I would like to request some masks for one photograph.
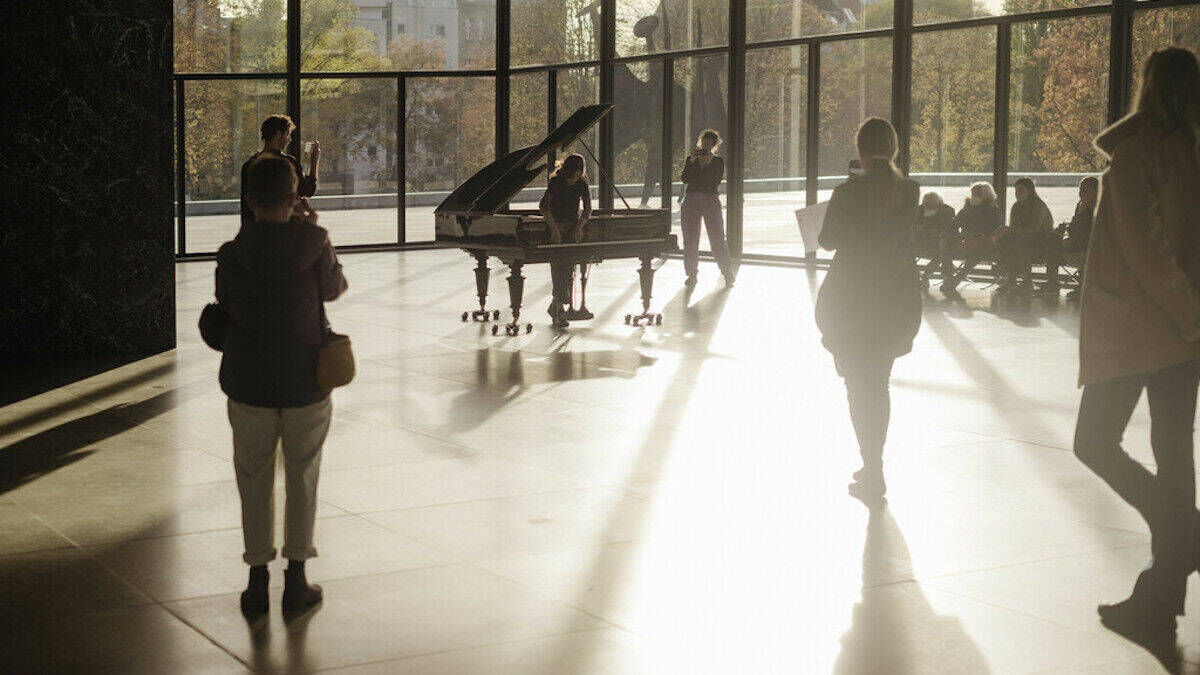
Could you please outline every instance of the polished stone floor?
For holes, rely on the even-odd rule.
[[[666,315],[662,327],[632,328],[622,318],[638,304],[633,263],[609,261],[595,270],[588,291],[596,319],[557,336],[546,326],[547,270],[528,267],[527,297],[534,333],[506,339],[457,317],[475,303],[470,259],[456,251],[343,255],[352,291],[329,308],[335,328],[352,336],[359,359],[359,378],[334,394],[335,418],[325,451],[313,578],[325,586],[325,605],[289,622],[279,613],[276,587],[270,616],[248,624],[236,607],[244,576],[228,426],[215,376],[219,356],[200,344],[194,325],[212,290],[212,263],[178,265],[179,349],[0,409],[0,579],[0,672],[210,672],[339,670],[357,673],[1156,673],[1164,670],[1155,656],[1098,625],[1095,603],[1124,597],[1148,555],[1147,529],[1068,451],[1078,396],[1075,386],[1077,316],[1071,308],[1036,306],[1024,316],[991,313],[981,284],[956,305],[931,294],[914,352],[896,363],[893,421],[888,451],[889,507],[872,513],[846,494],[846,479],[858,463],[841,387],[810,318],[819,276],[786,267],[744,266],[734,289],[724,290],[710,262],[691,296],[681,291],[681,263],[668,260],[658,274],[654,305]],[[1182,672],[1200,672],[1200,578],[1193,575],[1189,611],[1179,630]],[[1139,408],[1127,435],[1129,449],[1148,464],[1148,418]],[[503,307],[504,270],[494,271],[495,307]]]

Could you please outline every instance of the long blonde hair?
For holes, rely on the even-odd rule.
[[[1142,87],[1135,104],[1135,110],[1142,114],[1152,123],[1167,133],[1182,132],[1189,139],[1194,161],[1200,163],[1200,64],[1193,53],[1185,49],[1173,47],[1156,50],[1146,61]]]

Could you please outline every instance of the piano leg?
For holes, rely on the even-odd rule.
[[[640,281],[643,312],[639,315],[626,315],[625,320],[626,324],[637,326],[644,320],[647,325],[654,324],[661,325],[662,319],[661,314],[653,314],[649,312],[652,290],[653,278],[655,271],[652,265],[652,256],[641,256],[641,266],[638,272]]]
[[[479,309],[471,312],[463,312],[461,319],[465,322],[469,319],[477,321],[499,320],[499,310],[491,312],[486,309],[486,305],[490,276],[490,269],[487,264],[487,253],[475,253],[474,256],[477,262],[477,266],[474,271],[477,288],[477,296],[479,300]]]
[[[580,276],[580,295],[581,301],[578,310],[573,307],[568,311],[567,320],[589,320],[595,317],[586,307],[586,289],[590,267],[589,263],[579,263],[578,265]]]
[[[522,260],[514,260],[509,265],[511,273],[507,280],[509,288],[510,300],[513,317],[513,321],[505,326],[506,335],[515,335],[519,334],[521,326],[519,322],[523,296],[523,290],[525,278],[521,273],[524,264]],[[532,331],[531,323],[525,323],[526,334]]]

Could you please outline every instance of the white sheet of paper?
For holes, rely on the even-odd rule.
[[[795,211],[803,246],[806,254],[816,252],[819,247],[818,240],[829,202],[824,201]]]

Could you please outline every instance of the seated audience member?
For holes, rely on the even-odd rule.
[[[919,256],[926,257],[928,261],[921,273],[922,284],[926,285],[933,274],[940,271],[943,279],[949,279],[954,273],[952,253],[957,241],[957,233],[954,229],[955,210],[945,203],[937,192],[929,192],[924,195],[915,223],[916,252]]]
[[[1079,182],[1079,200],[1075,208],[1074,214],[1067,228],[1066,236],[1063,241],[1063,249],[1065,254],[1086,254],[1087,247],[1090,237],[1094,215],[1099,193],[1099,180],[1094,176],[1086,176]]]
[[[296,127],[291,118],[285,115],[275,114],[267,117],[261,124],[260,131],[263,143],[262,148],[243,163],[241,170],[241,219],[243,223],[254,219],[253,212],[246,199],[247,172],[250,165],[258,158],[266,154],[277,156],[286,160],[292,167],[297,177],[299,198],[315,196],[320,154],[320,142],[313,141],[310,156],[310,167],[309,174],[305,175],[298,159],[285,151],[292,141],[292,134]]]
[[[1053,218],[1049,209],[1037,193],[1033,181],[1025,176],[1015,181],[1014,190],[1016,200],[1010,211],[1009,225],[996,240],[997,258],[1001,260],[1005,269],[1004,280],[1000,288],[1007,289],[1019,288],[1024,291],[1032,290],[1032,263],[1035,258],[1045,259],[1049,280],[1043,290],[1057,292],[1058,286],[1058,252],[1053,237]]]
[[[319,385],[315,368],[326,331],[322,302],[337,299],[348,287],[326,230],[316,225],[317,215],[297,193],[297,177],[292,165],[282,157],[267,153],[246,168],[245,196],[255,218],[243,224],[235,238],[221,246],[217,253],[216,298],[229,314],[219,375],[221,388],[228,398],[227,407],[233,440],[233,462],[241,503],[245,563],[250,564],[249,583],[241,598],[242,611],[253,615],[268,611],[268,563],[277,556],[274,541],[274,488],[277,445],[281,447],[285,468],[286,504],[282,556],[288,559],[282,602],[285,610],[300,610],[322,601],[321,587],[307,584],[305,561],[317,554],[312,541],[321,450],[331,421],[330,392]]]
[[[964,259],[964,263],[956,274],[945,281],[941,286],[942,292],[947,295],[956,295],[957,286],[963,282],[979,263],[990,256],[993,248],[995,234],[1004,223],[1004,216],[997,202],[997,196],[992,186],[986,182],[978,182],[971,185],[970,194],[963,207],[954,218],[952,231],[957,234]]]

